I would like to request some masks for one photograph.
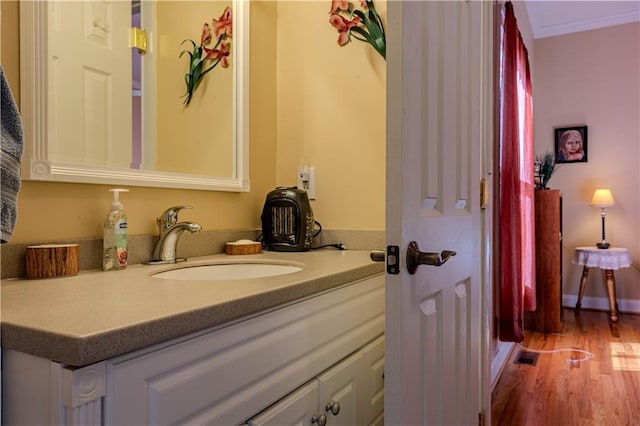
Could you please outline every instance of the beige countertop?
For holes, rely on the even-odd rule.
[[[216,326],[284,304],[357,280],[384,272],[384,264],[371,262],[368,251],[326,249],[299,253],[265,252],[256,255],[238,256],[216,255],[193,258],[187,262],[173,265],[130,265],[125,270],[104,272],[100,270],[81,271],[78,276],[36,280],[17,279],[3,280],[1,290],[1,339],[3,348],[12,349],[73,366],[83,366],[197,331]],[[152,274],[160,271],[197,264],[240,262],[257,262],[264,261],[290,263],[302,266],[301,271],[283,275],[262,278],[221,281],[187,281],[153,278]]]

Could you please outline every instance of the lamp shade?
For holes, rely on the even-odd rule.
[[[614,206],[615,202],[610,190],[608,189],[597,189],[594,193],[593,197],[591,201],[590,206],[601,207],[607,207]]]

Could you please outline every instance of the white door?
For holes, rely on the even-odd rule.
[[[55,139],[60,149],[50,153],[53,162],[64,163],[124,167],[129,168],[131,160],[132,121],[131,50],[129,46],[129,29],[131,25],[131,2],[94,0],[76,1],[63,0],[48,2],[49,81],[50,137]]]
[[[387,274],[386,288],[385,405],[385,423],[389,425],[478,425],[480,412],[488,406],[484,351],[488,324],[482,304],[485,260],[483,223],[485,215],[480,205],[480,184],[484,169],[483,158],[491,140],[491,74],[492,1],[405,1],[388,3],[387,186],[387,245],[398,245],[401,262],[399,275]],[[438,253],[448,249],[457,253],[440,266],[420,265],[412,276],[405,265],[407,246],[416,240],[420,251]]]

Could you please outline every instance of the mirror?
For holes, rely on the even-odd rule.
[[[21,102],[25,142],[24,179],[68,182],[232,191],[249,190],[248,153],[249,3],[241,0],[187,1],[64,1],[20,2]],[[233,12],[233,32],[228,67],[217,66],[202,79],[189,105],[184,105],[185,75],[189,68],[188,52],[179,57],[183,50],[192,51],[190,40],[199,45],[203,24],[219,18],[227,5]],[[132,45],[131,26],[138,22],[147,34],[147,50],[140,55]],[[115,46],[114,56],[108,56],[102,46]],[[98,58],[90,65],[79,63],[92,55]]]

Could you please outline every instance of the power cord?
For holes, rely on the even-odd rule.
[[[333,243],[331,244],[326,244],[319,246],[315,247],[311,247],[312,250],[330,247],[336,248],[340,250],[347,250],[347,246],[341,243]],[[312,238],[313,239],[314,239],[319,236],[322,231],[322,226],[319,222],[314,220],[315,224],[317,225],[318,229],[314,234]]]
[[[315,239],[322,231],[322,226],[318,221],[314,220],[314,223],[318,226],[318,230],[313,234],[312,239]]]
[[[525,347],[521,344],[518,344],[518,347],[525,351],[530,352],[545,354],[567,352],[576,352],[584,354],[586,356],[580,359],[575,359],[567,358],[566,361],[572,365],[576,365],[581,362],[588,361],[594,358],[594,354],[588,351],[580,349],[570,348],[564,348],[552,350],[543,350],[533,349]]]
[[[318,249],[330,247],[336,248],[340,250],[347,250],[347,246],[341,243],[335,243],[333,244],[326,244],[321,246],[313,247],[312,248],[313,250]]]

